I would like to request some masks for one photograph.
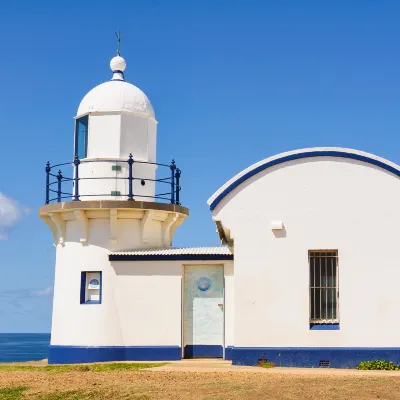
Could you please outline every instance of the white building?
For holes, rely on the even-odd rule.
[[[222,357],[233,360],[233,364],[256,365],[261,359],[285,366],[308,366],[355,367],[360,361],[377,358],[400,362],[400,310],[397,304],[398,283],[400,279],[397,257],[400,217],[397,207],[400,199],[400,167],[379,157],[350,149],[332,148],[306,149],[282,154],[262,161],[241,172],[218,190],[208,201],[223,246],[215,248],[171,248],[174,232],[190,213],[180,203],[179,171],[174,164],[156,164],[156,139],[157,123],[152,106],[144,93],[124,80],[125,61],[119,55],[111,61],[113,79],[91,90],[81,102],[76,116],[74,173],[68,178],[57,174],[59,166],[47,166],[47,203],[39,209],[39,215],[51,228],[57,250],[51,340],[49,363],[68,363],[119,360],[176,360],[185,357]]]

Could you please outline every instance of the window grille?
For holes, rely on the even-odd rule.
[[[315,324],[339,323],[338,308],[338,250],[313,250],[309,252],[310,278],[310,322]]]

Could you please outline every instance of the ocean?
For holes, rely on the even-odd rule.
[[[50,343],[50,334],[42,333],[0,333],[0,362],[18,362],[44,359],[48,357],[48,347]]]

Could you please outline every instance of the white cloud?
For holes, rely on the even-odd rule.
[[[41,290],[33,291],[30,293],[34,296],[49,296],[51,295],[53,291],[52,287],[48,287],[46,288]]]
[[[0,192],[0,240],[7,240],[9,231],[17,224],[24,214],[29,214],[30,210],[20,205],[19,203]]]

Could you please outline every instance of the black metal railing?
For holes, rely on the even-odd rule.
[[[131,153],[129,157],[126,161],[120,159],[80,160],[76,155],[73,162],[51,165],[49,161],[46,164],[46,203],[66,201],[65,199],[71,199],[68,201],[80,201],[80,196],[85,197],[89,196],[96,197],[112,196],[125,197],[129,200],[135,200],[135,195],[133,188],[133,181],[138,180],[144,186],[147,181],[155,182],[156,186],[168,185],[169,189],[167,192],[157,193],[153,196],[137,193],[136,197],[145,198],[150,198],[155,200],[168,202],[172,204],[180,205],[180,193],[181,189],[180,182],[181,171],[176,165],[173,159],[170,165],[165,164],[139,161],[134,160]],[[84,193],[80,194],[79,187],[79,182],[83,180],[128,180],[128,193],[122,194],[114,194],[110,193],[102,194],[88,194]],[[80,177],[79,173],[80,165],[87,163],[112,163],[117,165],[126,163],[128,166],[128,177],[118,176],[98,177]],[[159,167],[168,168],[170,172],[167,177],[156,179],[145,178],[134,176],[133,169],[133,164],[144,164],[155,165]],[[67,167],[73,167],[73,174],[69,177],[65,176],[60,168]],[[57,173],[54,172],[58,169]]]

